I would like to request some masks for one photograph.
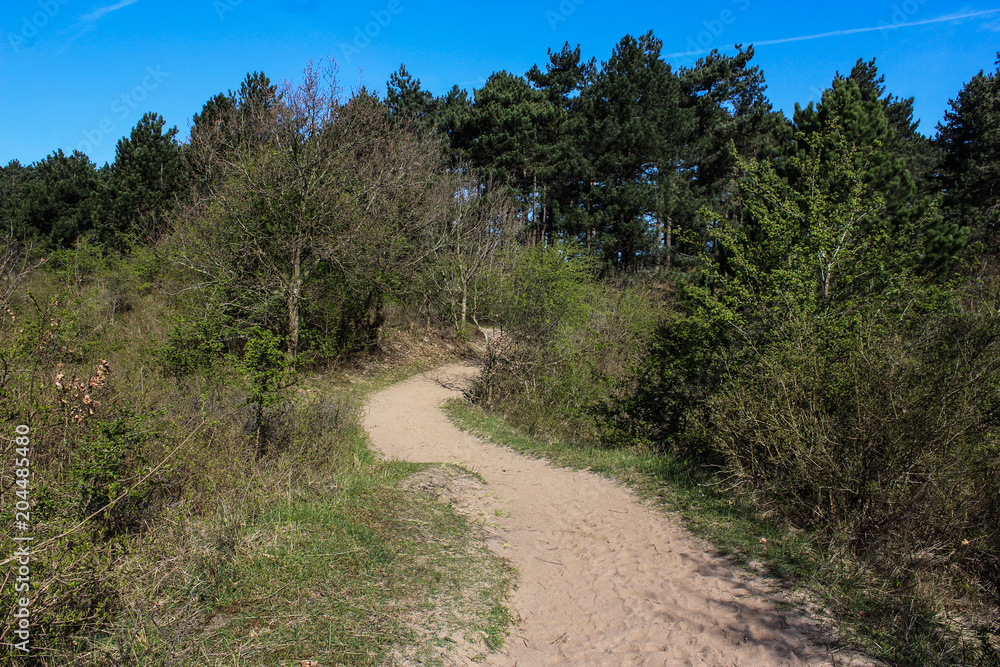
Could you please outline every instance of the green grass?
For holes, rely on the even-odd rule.
[[[477,586],[483,599],[451,605],[468,626],[431,628],[442,636],[463,631],[474,637],[481,627],[484,647],[496,648],[507,626],[497,620],[496,602],[506,595],[510,576],[486,549],[480,549],[464,518],[426,495],[401,490],[398,485],[418,467],[391,462],[341,479],[338,487],[327,494],[300,497],[256,509],[244,521],[215,535],[216,546],[200,563],[189,586],[175,591],[174,606],[193,596],[204,612],[205,625],[186,642],[181,657],[174,653],[175,664],[224,665],[288,665],[304,659],[318,660],[320,664],[381,665],[392,650],[424,644],[428,628],[420,626],[427,607],[439,606],[441,599],[464,600],[462,592]],[[171,641],[150,622],[142,628],[146,646],[139,645],[144,663],[157,664],[171,652]],[[425,656],[424,664],[434,664],[433,656]]]
[[[60,664],[211,665],[287,666],[314,659],[321,665],[382,665],[405,659],[426,665],[447,664],[447,654],[460,644],[464,657],[477,660],[501,646],[512,622],[505,603],[514,578],[510,566],[487,549],[479,527],[428,493],[405,483],[415,474],[439,467],[442,478],[480,480],[458,466],[434,466],[382,461],[372,455],[365,432],[355,423],[338,430],[339,448],[327,462],[307,471],[302,460],[274,461],[264,476],[273,487],[267,494],[254,487],[242,497],[223,497],[216,512],[191,516],[183,507],[164,515],[161,530],[149,534],[120,573],[125,603],[117,623],[97,637],[81,637],[73,656],[65,655]],[[351,382],[319,382],[314,386],[359,406],[372,393],[421,369],[391,369]]]

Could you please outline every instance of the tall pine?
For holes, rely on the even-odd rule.
[[[996,72],[987,75],[981,71],[966,84],[954,100],[950,101],[950,110],[946,112],[944,122],[938,126],[937,143],[945,152],[940,171],[940,181],[945,193],[944,204],[945,215],[955,226],[969,226],[973,239],[985,260],[995,269],[1000,266],[1000,53],[998,53]]]

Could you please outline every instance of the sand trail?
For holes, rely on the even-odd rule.
[[[865,664],[832,653],[818,628],[803,615],[785,612],[759,595],[761,585],[711,551],[707,544],[686,534],[676,520],[638,500],[632,492],[592,473],[563,469],[480,440],[455,428],[437,407],[457,394],[476,369],[456,364],[425,373],[381,391],[370,400],[364,423],[376,448],[387,457],[412,461],[457,463],[482,475],[489,491],[477,510],[494,525],[490,548],[516,565],[519,581],[510,601],[517,623],[502,651],[486,660],[491,665],[728,665],[751,666]]]

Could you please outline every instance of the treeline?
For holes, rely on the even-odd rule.
[[[606,62],[586,61],[568,44],[522,76],[498,71],[471,95],[457,87],[436,98],[402,67],[390,77],[384,99],[364,88],[347,96],[316,69],[303,82],[280,89],[261,73],[248,74],[238,90],[213,96],[193,118],[188,142],[151,111],[117,144],[115,161],[98,169],[84,154],[57,152],[27,167],[15,161],[0,169],[0,218],[11,242],[54,251],[81,242],[114,253],[154,247],[204,277],[235,324],[265,326],[287,339],[290,354],[304,345],[323,357],[373,341],[386,297],[422,300],[425,315],[465,322],[484,265],[500,237],[549,248],[572,243],[597,262],[604,276],[695,271],[707,252],[729,273],[727,247],[714,238],[720,224],[747,222],[750,216],[739,192],[749,162],[768,163],[790,187],[804,187],[806,177],[796,165],[820,144],[828,150],[838,142],[859,148],[855,161],[870,193],[885,200],[886,214],[926,240],[916,262],[918,271],[943,277],[964,250],[966,257],[995,257],[995,160],[992,156],[990,102],[996,76],[978,75],[960,92],[934,140],[918,133],[911,100],[887,93],[874,61],[859,60],[849,73],[837,75],[819,103],[797,108],[791,120],[772,109],[751,47],[730,57],[715,51],[692,66],[674,69],[660,57],[661,42],[651,34],[623,38]],[[383,210],[380,221],[353,219],[334,193],[364,191],[363,179],[403,165],[411,172],[364,203],[365,211]],[[220,236],[238,230],[247,238],[295,239],[291,248],[191,239],[210,227]],[[197,251],[218,269],[222,248],[263,263],[259,270],[211,271],[191,253]],[[420,181],[422,210],[400,199],[406,177]],[[491,213],[459,214],[469,202],[481,209],[486,201],[503,209],[504,223],[486,221]],[[253,210],[250,216],[235,213],[236,199]],[[320,301],[343,304],[334,314]],[[266,219],[278,225],[255,230]],[[362,167],[350,174],[351,159]],[[372,157],[384,148],[395,154]]]
[[[624,37],[606,62],[583,61],[578,47],[549,53],[549,62],[520,76],[503,71],[493,74],[471,98],[457,86],[443,96],[433,97],[402,67],[390,79],[386,102],[396,115],[409,116],[443,134],[452,161],[465,163],[511,188],[530,233],[529,242],[550,244],[575,240],[597,254],[606,272],[677,266],[687,269],[704,250],[712,227],[721,219],[738,221],[747,217],[736,193],[742,176],[741,161],[765,161],[790,178],[787,163],[806,152],[818,136],[827,142],[832,134],[868,151],[864,172],[873,190],[885,198],[893,216],[920,217],[937,196],[939,213],[926,220],[922,232],[931,237],[927,267],[946,265],[971,239],[987,241],[994,253],[988,222],[981,215],[989,206],[991,177],[984,172],[991,148],[969,140],[992,125],[984,116],[995,77],[979,75],[963,89],[933,140],[918,132],[911,99],[902,99],[888,93],[873,61],[859,60],[849,73],[837,75],[819,103],[797,108],[791,120],[771,108],[762,71],[752,64],[752,46],[731,57],[714,52],[693,66],[674,69],[660,57],[661,43],[650,33],[638,38]]]
[[[919,217],[937,196],[939,212],[923,231],[933,239],[928,264],[945,265],[971,239],[996,250],[987,213],[996,180],[989,164],[991,147],[973,138],[990,134],[989,101],[995,77],[979,74],[959,93],[933,140],[918,132],[912,102],[887,93],[874,61],[859,60],[849,73],[837,75],[819,103],[797,108],[791,120],[771,108],[762,71],[752,64],[752,46],[731,57],[714,52],[691,67],[673,68],[660,57],[661,42],[651,34],[623,38],[606,62],[586,61],[568,44],[522,76],[500,70],[471,95],[457,87],[436,98],[402,67],[392,75],[380,104],[393,119],[406,119],[442,139],[449,170],[468,170],[515,195],[529,243],[579,242],[597,255],[609,272],[689,265],[703,250],[716,215],[734,221],[746,216],[735,196],[742,160],[768,161],[784,174],[784,163],[807,150],[814,136],[840,133],[847,142],[872,149],[865,172],[894,213]],[[0,170],[0,209],[5,229],[19,239],[35,239],[51,248],[66,247],[81,237],[113,245],[129,241],[154,242],[170,227],[167,213],[179,203],[194,200],[212,169],[202,152],[206,132],[235,108],[246,118],[267,110],[281,95],[264,74],[253,73],[237,91],[215,96],[194,114],[190,141],[182,144],[156,113],[147,113],[116,148],[115,162],[99,168],[78,150],[67,156],[60,150],[30,166],[13,161]],[[245,146],[262,145],[264,137],[248,130]],[[375,100],[378,96],[364,89],[356,95]]]

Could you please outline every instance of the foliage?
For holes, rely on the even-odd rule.
[[[598,439],[596,416],[614,381],[632,371],[638,363],[653,327],[654,315],[649,295],[641,289],[612,289],[599,285],[592,277],[592,263],[575,255],[573,246],[565,248],[534,249],[516,254],[502,282],[491,320],[501,328],[491,333],[485,365],[470,394],[476,403],[505,415],[533,432],[573,432],[581,441]]]
[[[994,471],[995,432],[1000,388],[1000,330],[990,308],[974,302],[972,312],[950,311],[917,292],[847,310],[834,308],[816,318],[804,312],[776,323],[766,345],[753,357],[754,364],[709,401],[713,427],[707,435],[727,463],[731,483],[760,493],[762,505],[803,527],[841,530],[859,551],[882,548],[902,552],[916,543],[921,554],[937,540],[953,546],[968,538],[990,552],[1000,545],[991,527],[998,524],[990,514],[997,505],[985,483]]]
[[[893,624],[942,637],[933,650],[977,660],[992,653],[988,641],[965,641],[961,632],[990,633],[988,612],[980,610],[967,619],[964,631],[933,617],[949,613],[968,587],[982,586],[988,597],[996,587],[992,564],[998,557],[997,496],[987,480],[995,475],[996,407],[1000,398],[1000,352],[993,291],[961,293],[923,277],[935,238],[924,231],[938,220],[932,208],[917,218],[912,210],[893,209],[881,192],[869,147],[850,139],[852,130],[836,125],[805,140],[808,152],[791,156],[783,166],[787,179],[768,166],[742,162],[741,194],[747,217],[742,223],[718,216],[710,237],[720,250],[696,277],[683,285],[679,313],[668,315],[657,335],[650,358],[609,413],[613,437],[621,431],[715,470],[728,491],[756,506],[764,516],[820,535],[825,544],[859,562],[880,581],[891,582],[900,589],[890,606],[903,610]],[[949,583],[929,590],[929,582],[945,577]],[[912,657],[925,649],[914,645]]]
[[[521,228],[517,219],[514,200],[502,189],[471,177],[455,179],[456,193],[451,211],[436,234],[437,251],[431,255],[421,273],[426,285],[420,290],[426,315],[436,314],[440,321],[452,323],[459,332],[471,318],[476,323],[480,314],[479,304],[489,302],[500,290],[501,274],[496,270],[504,265],[504,253],[510,254]]]
[[[722,319],[695,315],[678,310],[663,314],[652,336],[643,361],[615,380],[615,391],[606,398],[601,411],[601,436],[604,442],[612,446],[638,446],[660,450],[669,447],[673,453],[683,460],[710,463],[716,462],[698,426],[706,420],[707,402],[723,385],[727,363],[726,351],[730,348],[728,341],[731,335]]]
[[[422,89],[419,79],[413,79],[403,64],[398,71],[391,74],[387,87],[385,103],[389,111],[393,116],[408,120],[415,120],[424,124],[432,123],[436,104],[433,95],[429,92]]]
[[[176,139],[177,127],[164,131],[165,121],[159,114],[146,113],[132,130],[129,137],[123,137],[116,146],[116,156],[102,185],[101,206],[97,214],[99,219],[98,238],[112,246],[125,247],[131,242],[154,243],[169,230],[167,215],[174,208],[176,198],[183,193],[188,179],[187,168]]]
[[[242,143],[243,131],[233,139],[223,125],[213,136],[207,128],[197,148],[203,161],[213,163],[217,177],[205,183],[211,195],[206,206],[197,201],[186,211],[173,242],[173,259],[199,277],[199,289],[210,295],[219,295],[228,314],[241,322],[282,332],[291,358],[299,353],[304,300],[319,294],[332,296],[340,320],[335,336],[343,353],[371,347],[376,342],[386,298],[403,290],[404,277],[416,270],[434,244],[427,233],[450,203],[449,181],[442,176],[438,144],[400,123],[392,123],[384,105],[363,91],[342,102],[332,65],[309,69],[302,84],[288,87],[252,116],[260,142]],[[244,108],[238,98],[236,110]]]
[[[955,224],[971,227],[972,239],[978,246],[978,253],[993,266],[1000,251],[1000,196],[997,185],[1000,181],[1000,53],[998,53],[997,71],[987,75],[981,71],[967,83],[950,104],[951,110],[946,112],[944,122],[938,125],[937,142],[943,152],[939,183],[945,191],[945,214]]]
[[[179,378],[210,370],[216,362],[222,358],[224,350],[223,338],[224,324],[222,318],[210,315],[202,319],[193,321],[189,320],[181,320],[168,331],[166,343],[158,352],[158,356],[167,375]]]
[[[269,420],[273,419],[272,409],[282,398],[282,391],[295,383],[295,372],[286,354],[282,349],[283,341],[268,330],[253,329],[240,355],[235,362],[235,366],[245,377],[250,388],[246,402],[251,408],[251,428],[258,457],[262,457],[267,454],[267,442],[264,435]]]
[[[156,489],[155,480],[143,482],[142,478],[148,467],[143,444],[161,435],[148,417],[130,414],[124,414],[102,420],[96,423],[80,446],[79,457],[71,468],[69,474],[80,496],[80,519],[86,519],[99,512],[94,525],[103,529],[105,539],[143,528],[143,520],[148,519],[147,510]]]
[[[20,240],[33,240],[52,248],[64,247],[72,244],[77,237],[89,234],[94,227],[100,174],[87,156],[77,151],[68,156],[58,149],[49,156],[26,168],[15,162],[0,170],[0,214],[5,220],[4,228]]]
[[[575,246],[548,248],[537,247],[509,253],[508,268],[501,277],[502,282],[490,312],[492,320],[513,337],[529,343],[550,340],[563,324],[573,324],[585,321],[590,313],[585,297],[593,286],[592,267],[585,257],[580,257]]]
[[[963,589],[982,589],[987,599],[998,589],[993,566],[1000,556],[995,478],[998,473],[997,408],[1000,397],[1000,337],[992,296],[970,293],[966,302],[949,302],[918,288],[848,308],[833,308],[815,317],[804,311],[774,322],[768,337],[707,403],[707,419],[696,427],[723,464],[722,478],[734,493],[750,497],[765,515],[823,535],[826,542],[860,560],[879,579],[893,582],[898,597],[913,599],[912,610],[931,609],[939,617],[930,624],[954,638],[957,630],[940,623]],[[975,663],[991,653],[988,643],[960,640],[954,649],[947,640],[935,650],[956,651]],[[991,632],[988,611],[972,613],[963,625],[975,634]],[[910,629],[918,617],[904,614],[895,622]]]
[[[800,156],[816,152],[817,141],[832,157],[823,161],[838,169],[843,155],[836,143],[843,142],[858,149],[850,159],[850,170],[846,172],[859,180],[869,192],[882,200],[886,218],[901,229],[888,229],[892,235],[902,237],[914,233],[907,228],[920,224],[918,230],[928,240],[917,265],[921,272],[933,274],[947,269],[955,256],[967,243],[968,231],[962,224],[938,216],[930,197],[924,195],[910,167],[914,162],[905,143],[914,141],[909,123],[900,118],[899,102],[888,102],[875,96],[882,91],[877,82],[861,75],[856,69],[856,78],[836,78],[817,107],[796,108],[794,121],[796,146],[792,153]],[[804,189],[813,172],[801,170],[802,159],[789,161],[784,173],[795,188]],[[849,192],[848,184],[837,183],[834,191]]]

